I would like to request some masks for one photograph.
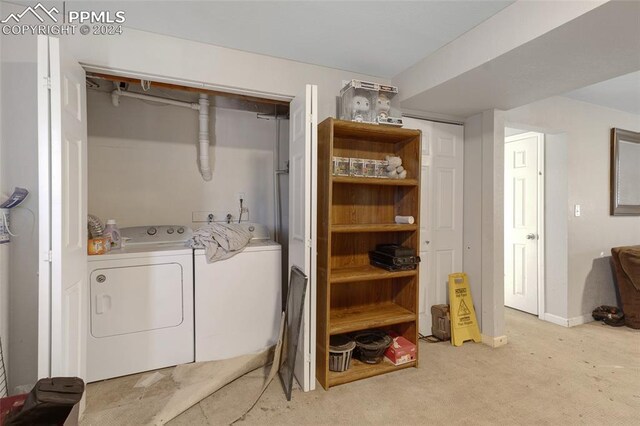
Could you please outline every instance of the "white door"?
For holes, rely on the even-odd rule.
[[[87,137],[85,73],[82,67],[66,53],[57,38],[38,37],[38,68],[40,84],[38,88],[39,140],[39,163],[42,167],[39,174],[40,208],[40,230],[45,229],[46,233],[40,233],[40,252],[43,258],[40,264],[39,376],[76,376],[84,378],[86,369],[87,267],[87,206]]]
[[[505,217],[505,253],[504,257],[505,275],[505,305],[532,314],[538,315],[538,256],[539,230],[538,226],[539,178],[540,167],[539,160],[539,149],[542,144],[542,133],[525,133],[505,138]]]
[[[421,334],[431,335],[431,305],[448,303],[448,275],[454,272],[462,272],[463,244],[463,142],[464,130],[463,126],[408,118],[404,118],[405,127],[422,130],[421,212],[420,253],[421,258],[420,275],[419,328]]]
[[[304,306],[303,321],[295,365],[295,376],[304,392],[315,389],[315,348],[316,332],[315,328],[316,280],[315,272],[317,251],[316,246],[317,152],[317,85],[306,85],[305,89],[293,99],[290,105],[290,143],[289,147],[290,165],[289,183],[290,193],[289,214],[290,222],[289,245],[289,267],[296,266],[308,276],[308,287]]]

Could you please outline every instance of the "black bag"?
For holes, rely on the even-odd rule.
[[[85,387],[84,383],[80,378],[72,377],[53,377],[39,380],[29,394],[22,409],[17,413],[6,420],[5,424],[8,426],[29,425],[59,425],[64,423],[74,406],[81,400]]]
[[[612,306],[602,305],[593,310],[592,315],[595,320],[600,321],[604,321],[605,324],[616,327],[623,326],[625,322],[624,317],[624,313],[620,308]]]

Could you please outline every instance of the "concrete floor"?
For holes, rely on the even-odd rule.
[[[239,424],[279,425],[322,424],[472,424],[608,424],[625,425],[640,424],[640,332],[626,327],[614,328],[597,323],[591,323],[568,329],[538,320],[535,316],[507,309],[506,321],[509,344],[496,350],[482,344],[466,343],[459,349],[445,343],[420,343],[420,367],[336,387],[327,392],[321,389],[308,393],[294,391],[292,402],[287,402],[277,378],[269,387],[254,409]],[[168,424],[189,426],[228,424],[244,411],[263,383],[265,372],[259,369],[235,381],[180,415]],[[99,424],[95,415],[103,410],[116,408],[133,397],[152,408],[158,396],[167,391],[167,377],[148,388],[132,388],[142,375],[133,375],[89,385],[87,392],[87,408],[83,424]],[[172,369],[160,370],[168,377]]]

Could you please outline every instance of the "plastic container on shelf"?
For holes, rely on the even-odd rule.
[[[376,364],[381,362],[385,351],[392,344],[392,338],[385,332],[381,330],[368,330],[356,334],[354,337],[357,349],[357,357],[363,362],[369,364]]]
[[[103,236],[111,238],[111,249],[119,249],[122,245],[122,241],[121,237],[120,232],[114,219],[107,220],[105,228],[103,232]]]
[[[343,372],[349,369],[353,351],[356,346],[355,341],[346,335],[335,335],[330,338],[329,355],[329,371]]]

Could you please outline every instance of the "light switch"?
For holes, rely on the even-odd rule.
[[[577,203],[574,207],[574,213],[575,217],[580,217],[581,215],[581,206],[578,204]]]

